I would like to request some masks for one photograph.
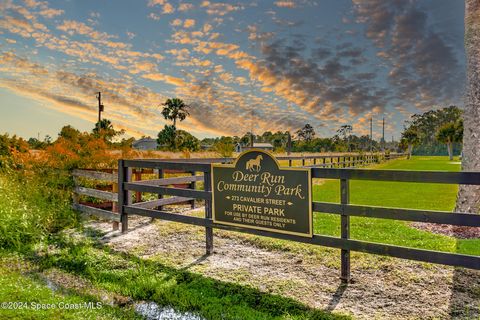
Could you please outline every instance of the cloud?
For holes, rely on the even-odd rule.
[[[461,100],[464,82],[464,72],[460,65],[459,57],[455,50],[428,22],[429,17],[428,12],[421,8],[417,2],[402,1],[386,2],[378,0],[370,1],[354,0],[357,22],[367,25],[365,34],[380,50],[376,56],[386,61],[389,69],[388,80],[395,93],[396,99],[423,109],[431,108],[436,105],[449,105]]]
[[[128,31],[126,31],[126,34],[129,40],[133,40],[131,39],[135,38],[136,34],[132,32]]]
[[[297,37],[290,40],[280,39],[262,45],[261,50],[264,56],[262,61],[256,62],[249,59],[238,60],[237,65],[241,68],[248,70],[251,78],[255,79],[261,82],[263,86],[271,88],[276,94],[293,103],[309,113],[326,117],[334,117],[340,108],[344,108],[354,115],[378,106],[385,106],[389,94],[386,90],[376,89],[370,81],[374,77],[357,71],[352,64],[348,64],[345,58],[357,57],[363,51],[348,44],[337,47],[335,52],[322,53],[321,50],[313,50],[310,58],[306,57],[306,47],[301,37]]]
[[[244,9],[244,7],[240,5],[235,5],[228,3],[223,3],[219,2],[213,3],[209,1],[203,1],[200,6],[203,8],[206,8],[206,12],[210,15],[224,16],[232,12]]]
[[[186,84],[185,83],[182,79],[175,77],[158,73],[150,73],[142,75],[142,78],[148,79],[154,81],[160,81],[177,86],[183,86]]]
[[[182,12],[191,10],[194,7],[193,4],[189,3],[180,3],[178,7],[178,10]]]
[[[190,28],[194,26],[195,26],[195,20],[193,19],[186,19],[184,22],[184,27],[186,28]]]
[[[295,8],[296,6],[295,2],[293,1],[275,1],[274,3],[277,7],[288,8]]]
[[[165,14],[170,14],[174,12],[175,10],[173,6],[171,4],[167,3],[163,6],[163,8],[162,12]]]
[[[148,18],[153,19],[151,20],[156,20],[156,21],[160,20],[160,16],[154,13],[150,13],[148,16]]]
[[[64,10],[57,9],[53,9],[49,8],[50,9],[46,9],[39,12],[39,14],[47,18],[52,18],[63,14],[64,12]]]
[[[149,0],[148,2],[148,6],[151,7],[158,5],[164,5],[166,2],[166,0]]]
[[[178,26],[182,25],[182,20],[177,18],[177,19],[172,20],[170,23],[172,26]]]
[[[62,24],[57,26],[57,29],[65,32],[71,35],[75,34],[84,35],[96,40],[104,40],[114,37],[106,33],[95,31],[93,28],[81,22],[72,20],[64,20]]]

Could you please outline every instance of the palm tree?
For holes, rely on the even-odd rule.
[[[467,66],[467,77],[464,113],[464,131],[463,144],[462,171],[480,171],[480,71],[480,1],[476,0],[465,0],[465,46]],[[471,186],[461,185],[457,199],[456,211],[476,213],[480,212],[480,186]]]
[[[110,120],[106,119],[102,119],[96,123],[94,128],[93,131],[94,135],[98,137],[102,138],[106,141],[110,141],[113,137],[124,134],[125,130],[124,129],[117,131],[114,128]]]
[[[410,159],[413,150],[413,146],[414,146],[419,143],[419,137],[418,132],[414,128],[410,127],[402,133],[402,139],[408,146],[408,154],[407,159]]]
[[[185,120],[189,113],[187,109],[188,109],[188,107],[181,99],[177,98],[172,98],[174,99],[167,99],[163,106],[162,114],[166,120],[173,120],[173,127],[177,128],[176,127],[176,122],[178,118],[181,121]]]
[[[95,124],[94,132],[97,132],[101,130],[112,130],[113,128],[111,121],[107,119],[103,119],[99,121]]]
[[[445,124],[437,131],[436,138],[438,141],[446,144],[450,161],[454,160],[453,159],[453,142],[459,142],[462,140],[463,128],[462,122],[454,123],[450,122]]]

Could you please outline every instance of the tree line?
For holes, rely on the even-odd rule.
[[[449,106],[449,107],[428,111],[421,114],[415,114],[406,122],[400,143],[400,147],[408,152],[409,155],[443,155],[448,154],[451,161],[454,154],[460,154],[462,149],[463,131],[463,114],[462,110],[455,106]]]
[[[451,159],[454,154],[460,154],[463,134],[462,110],[455,106],[435,110],[431,110],[421,114],[414,114],[406,123],[399,142],[393,141],[378,141],[367,135],[354,135],[352,125],[341,125],[332,137],[318,137],[313,127],[308,123],[294,132],[286,131],[266,131],[261,134],[247,132],[242,136],[224,136],[200,140],[185,130],[177,129],[177,123],[185,120],[190,114],[188,105],[178,98],[172,98],[165,101],[162,105],[161,113],[165,119],[171,121],[171,125],[166,124],[157,136],[158,149],[172,151],[188,151],[193,152],[202,149],[214,151],[225,158],[232,155],[237,144],[243,147],[258,143],[270,143],[276,152],[401,152],[406,151],[410,154],[429,155],[436,155],[449,154]],[[0,155],[5,155],[13,150],[22,151],[30,149],[45,149],[58,140],[69,141],[75,144],[86,145],[93,139],[99,139],[104,142],[106,149],[130,148],[135,138],[119,138],[124,134],[125,130],[116,130],[109,119],[103,119],[96,123],[91,132],[81,132],[69,125],[63,127],[54,142],[51,136],[46,136],[42,141],[37,138],[31,138],[27,141],[16,136],[0,135]]]

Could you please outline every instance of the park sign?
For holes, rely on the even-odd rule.
[[[274,232],[309,237],[313,236],[311,198],[311,179],[310,168],[281,168],[277,160],[270,153],[256,149],[252,149],[241,154],[235,161],[233,165],[217,164],[212,164],[212,211],[214,223],[223,224],[247,228],[263,230]]]

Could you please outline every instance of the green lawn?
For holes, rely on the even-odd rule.
[[[352,180],[350,186],[350,202],[353,204],[392,207],[435,210],[449,211],[453,210],[458,189],[458,185],[422,183],[385,182]],[[477,255],[480,255],[480,240],[457,240],[451,237],[433,234],[410,227],[408,222],[382,219],[351,217],[351,237],[355,239],[412,247]],[[396,160],[375,166],[375,169],[406,170],[418,170],[427,171],[431,170],[452,171],[460,171],[459,160],[451,162],[447,157],[414,157],[409,160]],[[340,236],[340,220],[339,215],[315,213],[314,224],[315,233],[327,235]],[[340,188],[338,180],[327,180],[323,184],[314,186],[314,201],[340,202]]]
[[[0,300],[2,303],[0,310],[0,318],[5,319],[117,319],[142,319],[131,309],[113,307],[101,302],[91,296],[82,295],[71,292],[54,292],[33,270],[29,270],[22,267],[28,264],[23,260],[13,254],[6,254],[0,251]]]

